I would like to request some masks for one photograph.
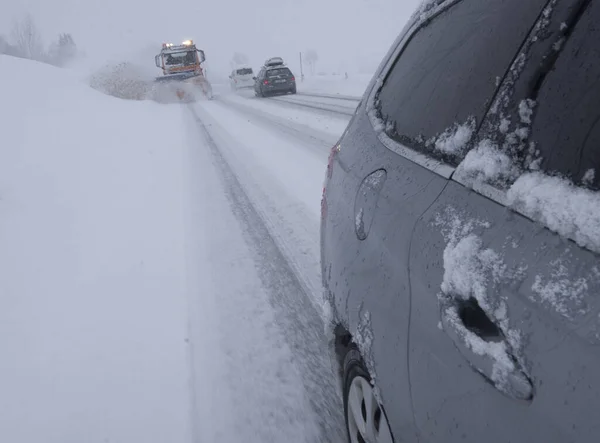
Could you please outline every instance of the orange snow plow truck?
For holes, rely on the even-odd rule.
[[[205,71],[202,64],[205,60],[205,54],[203,50],[198,49],[192,40],[186,40],[180,45],[175,45],[171,43],[163,43],[160,54],[155,56],[155,65],[163,70],[163,77],[157,77],[156,81],[162,83],[181,82],[180,86],[175,84],[175,92],[180,100],[193,100],[193,91],[186,85],[193,85],[199,88],[208,99],[213,99],[212,87],[206,78]]]

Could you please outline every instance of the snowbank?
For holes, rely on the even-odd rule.
[[[92,88],[109,95],[120,98],[135,100],[145,100],[151,91],[153,78],[145,75],[134,65],[130,63],[119,63],[114,65],[107,65],[96,71],[92,74],[89,81]]]
[[[3,356],[0,371],[0,441],[26,443],[182,442],[190,440],[185,339],[186,331],[184,254],[181,175],[183,132],[180,111],[175,107],[163,107],[154,103],[117,100],[90,89],[72,73],[29,61],[0,56],[3,80],[0,84],[0,262],[0,347]]]

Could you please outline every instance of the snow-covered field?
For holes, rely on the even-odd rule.
[[[355,97],[361,97],[372,77],[371,75],[361,74],[350,74],[347,79],[342,75],[327,75],[305,76],[304,81],[298,83],[298,92],[309,93],[330,94]]]
[[[151,101],[131,102],[110,97],[93,90],[73,74],[33,62],[0,56],[5,81],[0,84],[0,131],[3,135],[0,156],[0,344],[4,357],[0,369],[0,441],[62,443],[91,442],[295,442],[340,441],[344,431],[341,402],[331,369],[321,301],[318,242],[320,192],[328,152],[350,117],[330,112],[320,113],[226,94],[190,105],[160,105]]]

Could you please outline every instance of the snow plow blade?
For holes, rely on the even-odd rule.
[[[180,73],[156,78],[155,81],[156,86],[155,90],[161,91],[161,96],[164,96],[167,91],[175,94],[180,101],[191,102],[196,100],[196,96],[200,93],[210,100],[213,98],[211,84],[201,75],[195,75],[192,73]]]
[[[203,76],[193,75],[184,73],[180,74],[159,77],[155,79],[154,96],[156,101],[168,103],[175,101],[192,102],[196,101],[202,95],[210,100],[212,99],[212,88],[209,82]]]

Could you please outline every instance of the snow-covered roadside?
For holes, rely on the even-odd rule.
[[[0,441],[29,443],[132,442],[190,442],[190,427],[186,333],[183,189],[181,175],[184,134],[180,109],[147,102],[125,102],[96,93],[67,72],[29,61],[0,56],[3,78],[0,88],[0,267],[0,393]]]
[[[344,75],[305,76],[304,81],[300,81],[300,75],[297,76],[297,88],[299,92],[308,93],[319,93],[357,97],[362,97],[365,90],[373,75],[361,74],[350,74],[347,80]]]
[[[191,140],[185,176],[189,188],[195,190],[189,201],[187,220],[187,247],[189,288],[197,288],[190,295],[192,361],[195,374],[194,380],[196,428],[194,442],[277,442],[304,443],[319,441],[338,441],[338,435],[332,435],[332,428],[340,424],[328,418],[332,411],[315,407],[331,401],[330,390],[325,389],[328,381],[321,365],[309,364],[311,369],[322,369],[315,373],[305,371],[306,362],[318,361],[324,356],[305,351],[305,347],[316,345],[315,337],[322,329],[311,327],[317,316],[304,308],[298,312],[285,301],[290,298],[301,303],[306,297],[280,258],[269,245],[271,241],[239,186],[204,145],[202,131],[195,119],[190,118],[188,133]],[[302,328],[289,329],[282,318],[291,313],[302,318]],[[319,382],[317,388],[306,381],[315,379]],[[200,230],[194,222],[201,218],[203,222]],[[334,413],[342,411],[339,404]]]

